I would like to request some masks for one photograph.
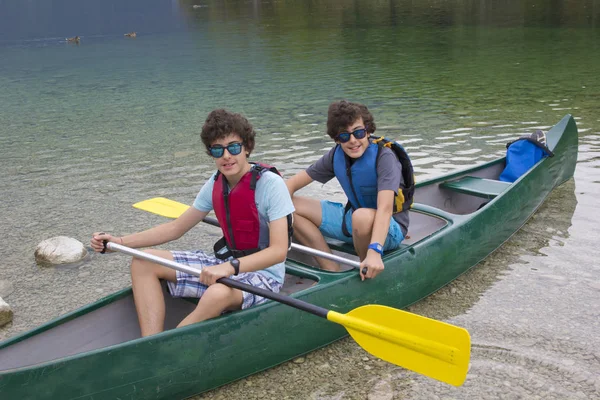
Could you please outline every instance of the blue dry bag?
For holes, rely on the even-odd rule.
[[[500,181],[511,182],[515,181],[532,167],[540,160],[544,157],[548,156],[552,157],[553,153],[547,148],[545,133],[541,129],[530,135],[521,137],[518,139],[507,144],[506,166],[499,178]]]

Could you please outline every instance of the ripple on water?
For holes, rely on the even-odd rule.
[[[514,399],[522,398],[531,399],[588,399],[600,392],[600,377],[590,372],[586,364],[586,359],[575,360],[567,355],[557,359],[544,357],[538,349],[532,355],[526,352],[492,346],[473,344],[470,370],[466,383],[461,388],[450,388],[445,385],[418,377],[409,384],[397,388],[397,392],[404,398],[417,399],[448,398],[473,399],[509,398]],[[406,380],[407,373],[401,372],[395,376],[401,381]],[[584,354],[589,358],[593,354]]]

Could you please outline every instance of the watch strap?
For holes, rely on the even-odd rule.
[[[234,268],[234,275],[238,276],[240,267],[240,262],[238,259],[234,258],[231,261],[230,259],[230,263]]]
[[[383,255],[383,247],[380,243],[376,242],[372,242],[368,247],[368,249],[371,249],[375,251],[381,255]]]

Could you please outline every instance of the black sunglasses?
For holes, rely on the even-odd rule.
[[[351,132],[345,132],[341,133],[337,136],[337,140],[342,143],[345,143],[349,141],[352,135],[358,140],[362,139],[366,136],[367,132],[368,131],[364,128],[359,128],[350,133]]]
[[[209,154],[214,158],[221,158],[224,154],[225,148],[233,156],[241,154],[243,144],[240,142],[234,142],[236,143],[231,143],[226,146],[218,145],[210,146],[208,149]]]

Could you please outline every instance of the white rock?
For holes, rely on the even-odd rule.
[[[52,265],[79,262],[87,256],[87,251],[81,242],[75,239],[64,236],[57,236],[40,242],[36,248],[35,253],[36,262],[41,265]]]
[[[13,317],[13,313],[9,305],[1,298],[0,299],[0,326],[2,326],[6,324],[11,321]]]

